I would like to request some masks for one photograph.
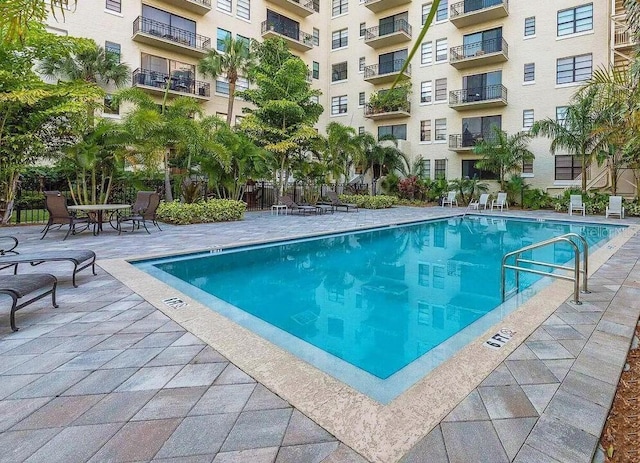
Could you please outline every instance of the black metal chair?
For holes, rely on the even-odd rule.
[[[49,214],[49,219],[43,231],[43,235],[41,239],[45,237],[49,230],[54,225],[59,225],[58,229],[65,225],[69,225],[69,228],[63,240],[66,240],[70,233],[76,234],[76,225],[81,224],[87,225],[82,230],[89,228],[90,222],[89,217],[78,217],[69,212],[67,208],[67,202],[65,197],[58,192],[45,192],[45,206]]]
[[[119,234],[122,233],[122,223],[130,221],[132,222],[132,232],[137,228],[139,229],[141,224],[149,235],[150,233],[146,224],[148,220],[161,231],[162,231],[156,219],[156,212],[160,202],[160,198],[159,194],[153,191],[139,191],[137,194],[135,203],[132,207],[132,215],[118,218],[118,228]]]

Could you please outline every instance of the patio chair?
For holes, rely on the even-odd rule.
[[[446,207],[447,204],[448,206],[453,207],[454,202],[457,208],[458,204],[456,197],[458,192],[454,191],[449,191],[446,197],[443,198],[442,203],[442,207]]]
[[[319,209],[315,206],[307,205],[299,205],[293,201],[289,195],[285,195],[280,198],[280,203],[286,206],[292,213],[297,212],[300,214],[304,215],[307,213],[312,213],[317,214]]]
[[[572,216],[573,211],[580,211],[582,212],[582,216],[585,216],[586,211],[585,210],[585,205],[583,202],[582,195],[570,195],[570,202],[568,210],[570,216],[571,214]]]
[[[90,224],[90,219],[87,217],[78,217],[72,214],[67,208],[67,202],[65,197],[58,192],[45,192],[45,206],[49,214],[49,218],[45,227],[42,231],[43,235],[41,239],[45,237],[51,227],[58,224],[60,229],[64,225],[69,225],[69,229],[62,241],[66,240],[71,233],[75,234],[77,232],[76,225],[81,224],[86,225],[80,232],[88,228]]]
[[[344,208],[347,213],[350,209],[354,209],[357,212],[359,209],[357,205],[352,203],[345,203],[341,201],[335,191],[326,191],[326,195],[329,201],[329,204],[333,206],[337,211],[339,207],[340,208]]]
[[[156,216],[157,209],[160,203],[160,198],[159,194],[153,191],[139,191],[137,194],[135,203],[132,207],[132,215],[118,218],[118,227],[119,234],[122,233],[122,222],[132,221],[132,231],[136,230],[136,225],[139,230],[141,223],[147,233],[150,234],[146,224],[148,220],[161,231],[162,231],[157,221]]]
[[[6,294],[12,298],[12,305],[10,313],[10,323],[12,331],[18,331],[15,321],[15,313],[26,306],[51,294],[53,307],[58,308],[55,298],[56,294],[57,281],[56,277],[50,274],[46,274],[34,273],[36,274],[12,275],[0,275],[0,294]],[[32,293],[43,289],[47,289],[46,291],[18,305],[18,300]]]
[[[616,215],[623,220],[624,216],[624,208],[622,205],[622,196],[609,196],[609,203],[606,208],[605,215],[607,219],[611,215]]]
[[[490,195],[485,193],[480,195],[479,199],[475,201],[473,201],[469,204],[469,208],[473,209],[478,210],[481,208],[485,210],[488,208],[489,204],[489,199]]]
[[[497,196],[496,200],[492,201],[491,205],[491,209],[492,211],[494,207],[499,207],[502,212],[504,208],[508,209],[507,194],[508,193],[503,192],[499,192]]]

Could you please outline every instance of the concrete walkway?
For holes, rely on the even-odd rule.
[[[44,299],[17,313],[18,332],[14,334],[0,318],[0,462],[154,461],[213,462],[362,462],[366,461],[296,409],[264,387],[101,269],[96,277],[86,271],[79,274],[79,289],[71,287],[69,266],[62,263],[20,270],[52,272],[61,279],[57,310]],[[582,306],[565,304],[403,459],[407,462],[555,461],[570,462],[589,461],[605,421],[640,311],[640,238],[635,237],[590,279],[593,292]],[[118,234],[108,231],[97,237],[84,233],[62,242],[63,232],[52,232],[40,242],[40,227],[2,228],[0,234],[18,236],[22,252],[46,249],[89,248],[97,252],[99,259],[159,254],[353,229],[447,215],[451,209],[394,208],[390,210],[303,217],[251,213],[241,222],[180,227],[163,226],[164,232]],[[567,220],[567,215],[540,213],[535,216]]]

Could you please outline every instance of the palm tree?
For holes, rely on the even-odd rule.
[[[574,98],[572,104],[567,107],[565,121],[558,121],[548,118],[540,121],[536,121],[530,131],[533,136],[543,135],[552,139],[550,150],[553,155],[559,150],[565,150],[581,159],[581,189],[584,194],[587,189],[587,177],[586,170],[596,155],[603,147],[605,139],[598,130],[602,121],[602,116],[595,111],[596,93],[594,89],[590,89],[584,92],[579,92]]]
[[[495,173],[498,177],[501,190],[504,191],[506,176],[511,173],[520,171],[524,162],[531,162],[534,158],[534,154],[529,150],[528,145],[531,138],[530,134],[526,132],[521,132],[509,135],[498,127],[492,125],[493,136],[474,145],[474,153],[484,156],[476,164],[477,168]]]
[[[326,128],[327,135],[323,142],[323,158],[336,183],[343,178],[348,182],[349,169],[353,162],[358,156],[360,148],[355,128],[335,122],[330,122]]]
[[[359,145],[359,149],[356,157],[354,163],[361,168],[364,176],[370,169],[372,172],[372,184],[371,192],[373,195],[373,183],[378,179],[373,176],[373,172],[376,165],[387,168],[390,173],[402,169],[403,162],[407,161],[403,153],[397,147],[397,140],[392,136],[387,136],[383,137],[379,140],[369,132],[365,132],[357,137],[357,141]]]
[[[224,41],[222,54],[212,48],[205,57],[200,61],[199,66],[200,72],[206,77],[210,77],[214,79],[224,74],[229,86],[229,90],[227,114],[227,126],[231,125],[237,81],[240,76],[249,76],[255,60],[253,54],[250,50],[249,45],[245,40],[235,40],[229,35]]]

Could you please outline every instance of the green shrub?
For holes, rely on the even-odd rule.
[[[27,193],[23,193],[20,197],[15,199],[14,207],[19,207],[23,209],[44,209],[45,197],[44,193],[32,192]]]
[[[234,221],[243,219],[244,213],[246,209],[246,203],[241,201],[222,199],[211,199],[211,200],[188,204],[182,203],[177,201],[171,202],[163,202],[158,206],[157,216],[160,221],[181,225],[185,224],[218,222],[227,221]]]
[[[389,208],[398,203],[398,198],[394,196],[380,195],[376,196],[360,195],[340,195],[341,202],[356,204],[359,208],[368,209],[376,209]]]
[[[538,189],[526,189],[522,192],[523,200],[523,207],[527,209],[531,209],[535,210],[542,209],[554,209],[556,204],[555,199],[550,196],[542,190]]]

